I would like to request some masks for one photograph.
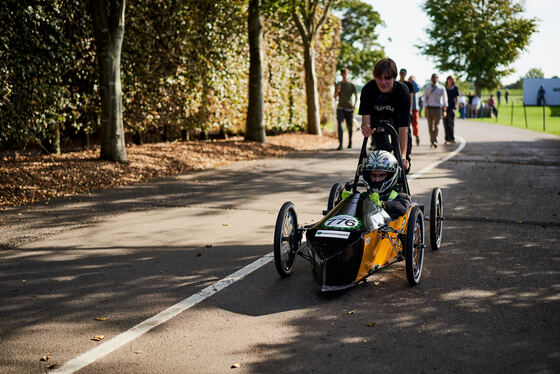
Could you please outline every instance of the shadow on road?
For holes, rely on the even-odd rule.
[[[212,170],[140,184],[102,191],[91,195],[83,195],[53,199],[47,205],[41,204],[6,209],[3,213],[2,238],[0,242],[0,249],[13,247],[34,239],[32,232],[43,230],[45,234],[55,232],[65,226],[93,222],[128,211],[139,211],[155,209],[162,207],[181,207],[204,203],[209,203],[226,208],[242,207],[251,197],[274,192],[288,192],[321,187],[325,192],[325,201],[332,183],[347,181],[353,177],[354,170],[334,170],[329,166],[333,163],[357,158],[357,150],[339,152],[332,151],[306,152],[289,155],[281,159],[288,162],[288,168],[282,168],[280,161],[260,160],[239,164],[251,166],[240,170],[238,166],[227,166]],[[520,194],[532,193],[536,196],[545,188],[558,184],[557,170],[560,165],[560,140],[546,139],[532,142],[502,142],[469,144],[459,156],[440,166],[439,169],[450,169],[459,182],[457,188],[450,190],[451,196],[463,195],[463,200],[470,206],[476,206],[493,216],[510,216],[509,212],[505,214],[498,209],[505,203],[486,195],[498,193],[500,188],[509,193],[500,197],[520,200]],[[472,175],[480,172],[488,174],[489,182],[478,190],[469,185]],[[420,159],[431,153],[427,148],[419,148],[413,156]],[[414,198],[429,205],[429,194],[417,195],[412,187]],[[306,164],[306,171],[294,170],[302,159]],[[542,186],[532,183],[542,175],[547,185]],[[428,173],[419,179],[438,178],[433,174]],[[455,171],[460,163],[465,175]],[[519,186],[520,190],[514,192],[507,189]],[[509,165],[513,168],[520,167],[519,172],[503,165]],[[528,177],[522,178],[519,173]],[[266,165],[272,162],[272,167]]]
[[[248,365],[248,372],[312,372],[316,367],[328,368],[330,372],[346,372],[369,366],[368,372],[406,372],[413,365],[418,372],[555,372],[560,365],[560,251],[560,204],[559,193],[560,139],[529,142],[470,143],[460,155],[414,181],[411,188],[415,199],[429,205],[429,188],[414,196],[414,185],[437,186],[441,179],[450,178],[443,190],[446,215],[452,218],[445,223],[443,247],[439,252],[427,252],[422,282],[418,287],[408,288],[400,263],[370,278],[368,282],[343,294],[325,295],[318,292],[306,263],[299,259],[293,276],[281,280],[270,264],[257,272],[270,272],[265,282],[239,282],[206,301],[207,306],[251,317],[302,311],[288,323],[295,333],[288,343],[267,342],[254,345],[253,350],[259,353],[260,361]],[[109,316],[106,328],[121,331],[160,311],[160,304],[172,305],[270,251],[271,247],[253,245],[215,246],[211,248],[166,246],[86,248],[45,248],[29,246],[25,250],[8,249],[15,243],[27,240],[20,222],[31,222],[34,230],[94,222],[123,212],[208,204],[223,209],[241,207],[251,202],[251,196],[321,190],[325,201],[332,183],[351,178],[355,170],[339,170],[334,163],[357,158],[357,152],[316,152],[286,156],[281,164],[278,160],[253,161],[248,167],[229,167],[106,191],[94,195],[53,200],[48,206],[31,206],[9,211],[5,223],[20,230],[5,241],[0,268],[0,296],[6,302],[0,307],[1,341],[19,337],[46,320],[55,322],[90,321],[84,325],[84,335],[99,316]],[[59,253],[65,260],[45,260]],[[295,168],[304,162],[306,171]]]

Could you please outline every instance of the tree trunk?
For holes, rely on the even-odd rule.
[[[261,0],[249,0],[248,30],[250,56],[248,106],[245,139],[265,143],[266,139],[265,128],[263,122],[263,114],[264,108],[263,97],[262,40],[262,22],[260,14]]]
[[[60,125],[56,123],[54,131],[54,136],[52,146],[52,152],[58,155],[62,154],[61,153],[61,149],[60,138],[61,138],[60,131]]]
[[[319,96],[317,87],[317,83],[315,65],[315,52],[313,46],[313,42],[304,43],[304,57],[305,79],[306,87],[307,109],[307,125],[308,133],[317,135],[321,135],[319,105]]]
[[[308,0],[304,2],[299,2],[295,12],[292,13],[292,17],[299,31],[302,41],[304,53],[304,64],[306,87],[308,133],[321,136],[319,105],[319,99],[315,69],[315,60],[314,41],[316,36],[327,19],[331,8],[335,1],[333,0],[328,0],[321,6],[319,0],[310,1]]]
[[[124,29],[125,0],[90,0],[91,11],[93,20],[95,41],[99,66],[99,79],[102,111],[101,128],[101,154],[99,158],[123,163],[127,163],[122,113],[122,94],[120,70],[121,53]]]
[[[481,97],[482,87],[480,82],[477,78],[474,83],[475,90],[475,94],[479,97]]]

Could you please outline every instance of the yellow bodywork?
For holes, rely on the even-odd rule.
[[[402,251],[402,243],[397,234],[392,232],[382,233],[378,230],[376,230],[364,235],[364,249],[360,267],[356,278],[356,282],[361,280],[370,274],[370,270],[377,266],[380,268],[386,265],[397,257],[397,252]],[[407,222],[411,209],[406,214],[389,223],[389,226],[398,231],[405,234]]]

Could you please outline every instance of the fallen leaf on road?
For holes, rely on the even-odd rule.
[[[50,355],[46,355],[42,357],[41,357],[40,361],[48,361],[51,357]]]
[[[97,321],[106,321],[109,319],[106,317],[98,317],[94,319]]]
[[[376,324],[376,322],[370,322],[372,323],[367,323],[366,326],[369,327],[374,327]]]
[[[350,310],[352,311],[348,311],[347,314],[350,315],[357,313],[356,312],[356,310]]]
[[[223,226],[229,226],[229,224],[225,223],[223,224],[221,225]]]
[[[140,354],[143,353],[141,350],[137,350],[133,352],[136,354]]]
[[[91,340],[96,341],[100,341],[104,339],[105,338],[104,335],[97,335],[92,338],[91,339]]]
[[[240,366],[240,363],[235,363],[230,367],[233,368],[240,368],[241,364]]]

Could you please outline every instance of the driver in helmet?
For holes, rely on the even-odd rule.
[[[390,152],[383,150],[377,150],[370,152],[362,166],[362,173],[364,180],[369,184],[369,198],[381,207],[394,219],[403,215],[409,210],[412,205],[411,197],[408,194],[396,191],[396,186],[400,170],[397,160]]]

